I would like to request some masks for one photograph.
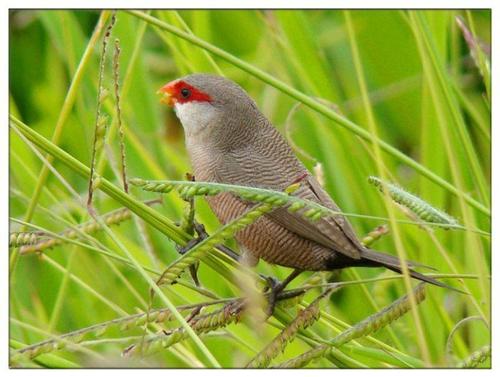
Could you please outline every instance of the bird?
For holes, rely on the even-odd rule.
[[[294,183],[301,183],[293,195],[318,203],[340,213],[340,209],[330,196],[296,156],[287,141],[259,109],[254,101],[243,88],[231,80],[221,76],[202,73],[195,73],[174,80],[161,87],[158,92],[163,95],[160,101],[173,108],[184,129],[186,146],[196,180],[200,181],[239,185],[282,191]],[[329,271],[352,267],[383,267],[401,274],[403,267],[397,257],[365,247],[361,242],[347,218],[341,214],[329,215],[312,222],[300,212],[289,212],[286,207],[280,207],[266,214],[237,233],[235,237],[247,265],[254,266],[261,259],[271,264],[294,268],[293,272],[280,283],[274,284],[271,302],[297,276],[304,271]],[[223,192],[207,198],[209,205],[221,223],[226,224],[251,209],[254,203],[248,202],[229,192]],[[406,260],[410,277],[441,287],[454,288],[418,272],[413,269],[424,265]]]

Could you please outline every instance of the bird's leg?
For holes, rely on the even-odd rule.
[[[209,237],[209,234],[207,233],[203,224],[199,223],[192,219],[192,228],[196,232],[197,236],[189,241],[186,245],[182,247],[178,245],[176,247],[177,251],[182,255],[201,242],[205,239]],[[232,259],[238,262],[240,257],[237,253],[230,248],[222,244],[219,244],[215,247]],[[196,285],[196,286],[200,286],[199,281],[197,275],[197,271],[199,264],[197,263],[189,266],[189,270],[192,278]]]
[[[193,235],[196,230],[197,237],[189,241],[184,247],[176,246],[177,251],[182,255],[186,253],[190,249],[202,240],[208,237],[203,225],[196,222],[194,218],[195,212],[194,197],[191,197],[184,200],[188,203],[188,208],[183,217],[180,227],[189,234]],[[199,280],[197,274],[199,263],[196,263],[189,266],[189,271],[192,278],[196,286],[200,286]],[[191,174],[187,173],[186,176],[188,180],[193,181],[196,179]]]
[[[276,278],[272,277],[264,277],[267,281],[269,285],[268,302],[267,314],[270,316],[273,314],[277,299],[278,296],[290,282],[296,278],[303,270],[296,269],[286,277],[283,281],[279,282]]]
[[[235,261],[238,262],[240,261],[240,255],[227,246],[223,244],[219,244],[215,246],[217,247],[216,248]]]
[[[183,255],[192,248],[205,239],[209,237],[209,236],[205,229],[203,224],[194,221],[192,227],[193,225],[193,228],[196,232],[197,237],[193,238],[187,242],[188,243],[184,246],[176,245],[176,249],[179,253],[179,254]]]
[[[183,247],[177,246],[176,248],[178,252],[182,255],[197,244],[209,236],[202,224],[196,222],[194,218],[195,213],[194,197],[189,198],[185,199],[189,206],[179,226],[189,234],[192,236],[195,230],[198,237],[191,240]],[[239,255],[227,246],[221,244],[216,246],[217,250],[218,249],[231,258],[236,261],[240,260],[239,259]],[[195,180],[195,176],[189,173],[186,173],[186,180],[194,182]]]
[[[181,221],[178,225],[181,229],[190,235],[194,235],[195,229],[199,237],[191,240],[183,247],[179,246],[176,246],[177,251],[182,255],[191,248],[199,242],[199,238],[207,234],[201,224],[197,224],[195,220],[195,208],[194,197],[183,198],[188,204],[187,210],[185,210]],[[194,176],[189,173],[186,173],[186,177],[188,181],[193,181],[195,180]]]
[[[183,255],[196,245],[201,242],[209,236],[205,229],[203,225],[193,220],[192,225],[192,229],[196,230],[197,237],[192,239],[184,246],[176,245],[176,248],[179,254]],[[199,280],[197,276],[197,272],[199,265],[198,261],[197,263],[193,264],[189,266],[189,271],[192,278],[196,286],[200,286]]]
[[[206,231],[203,225],[195,221],[193,225],[198,237],[191,239],[186,245],[182,247],[180,246],[176,246],[177,251],[182,255],[186,253],[190,249],[205,239],[209,237],[209,235]],[[233,260],[238,261],[240,260],[240,255],[227,246],[223,244],[217,244],[215,247]]]

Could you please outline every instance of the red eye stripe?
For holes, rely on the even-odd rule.
[[[212,98],[207,94],[199,90],[193,86],[181,80],[178,80],[167,84],[166,89],[171,95],[175,100],[175,102],[181,103],[181,104],[195,101],[200,102],[211,102]],[[189,91],[189,95],[185,97],[181,92],[186,89]]]

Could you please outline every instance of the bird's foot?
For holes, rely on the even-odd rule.
[[[286,286],[303,271],[296,269],[281,282],[277,279],[273,277],[260,275],[266,280],[267,284],[268,283],[266,291],[268,298],[268,306],[266,311],[268,316],[271,316],[274,312],[275,307],[279,296],[283,291]]]
[[[189,241],[188,242],[185,246],[176,245],[176,249],[179,253],[179,254],[183,255],[192,248],[201,242],[205,239],[209,237],[209,236],[205,229],[204,225],[196,222],[194,222],[193,225],[195,232],[196,230],[197,237],[194,238]]]
[[[285,287],[285,285],[274,277],[261,275],[266,281],[267,285],[264,291],[266,293],[268,300],[268,305],[266,309],[266,314],[270,317],[274,312],[275,307],[277,302],[278,295],[282,292]]]
[[[183,255],[187,252],[192,248],[201,242],[209,236],[202,224],[193,221],[193,225],[195,232],[196,230],[197,237],[190,240],[185,246],[181,246],[177,245],[176,249],[179,253],[179,254]],[[199,280],[197,274],[199,264],[197,263],[189,266],[189,271],[192,278],[196,286],[199,287],[200,285]]]

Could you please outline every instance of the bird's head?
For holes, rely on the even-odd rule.
[[[185,130],[187,137],[199,135],[220,135],[220,132],[233,132],[238,128],[245,127],[254,120],[260,118],[260,113],[254,102],[241,87],[232,81],[220,76],[205,74],[192,74],[172,81],[163,86],[158,92],[163,95],[161,102],[173,107]]]

